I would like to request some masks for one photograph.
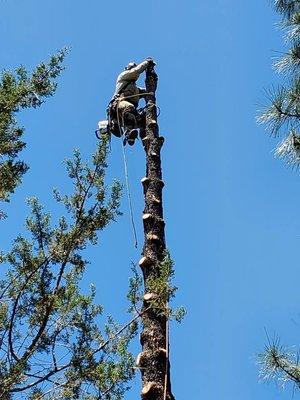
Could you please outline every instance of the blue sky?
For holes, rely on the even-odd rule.
[[[290,399],[293,393],[289,387],[284,391],[273,383],[267,385],[259,382],[256,354],[263,350],[266,340],[264,328],[272,335],[277,333],[285,344],[298,345],[300,317],[299,298],[299,261],[300,225],[298,215],[300,192],[300,177],[298,172],[289,169],[271,155],[277,141],[270,138],[255,121],[256,112],[264,102],[264,89],[279,80],[271,66],[272,60],[285,48],[277,24],[279,20],[267,1],[207,0],[129,2],[113,1],[43,0],[0,0],[0,36],[1,68],[12,68],[22,63],[29,68],[67,44],[72,47],[56,95],[38,110],[24,112],[20,117],[26,128],[27,149],[22,155],[31,168],[7,209],[10,217],[2,224],[1,247],[7,248],[15,236],[24,229],[24,220],[27,213],[24,199],[35,194],[55,216],[59,212],[51,198],[52,187],[65,188],[66,182],[62,161],[71,155],[73,148],[79,148],[86,157],[93,151],[96,141],[93,133],[98,120],[105,116],[105,108],[113,92],[116,76],[130,60],[140,61],[150,55],[156,60],[159,77],[158,103],[161,109],[160,130],[166,141],[163,151],[164,195],[167,243],[176,264],[176,284],[180,287],[176,303],[185,305],[188,313],[182,325],[171,324],[171,347],[173,388],[177,399],[195,398],[211,400],[259,400]],[[143,202],[140,180],[144,175],[144,158],[140,143],[126,152],[139,239],[139,249],[135,250],[132,243],[126,195],[123,199],[124,216],[102,233],[99,245],[87,252],[92,262],[86,274],[85,283],[94,282],[98,287],[97,300],[103,303],[107,311],[126,321],[124,298],[127,289],[131,260],[136,261],[140,258],[142,239],[141,217]],[[109,178],[124,179],[120,141],[114,138],[109,163]],[[138,398],[140,384],[138,379],[129,398]]]

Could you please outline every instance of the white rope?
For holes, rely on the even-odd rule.
[[[131,224],[132,225],[134,241],[134,247],[137,248],[138,246],[137,236],[135,224],[133,215],[133,211],[131,194],[129,182],[129,177],[127,163],[125,150],[125,146],[123,144],[120,140],[122,149],[123,157],[124,169],[125,179],[126,189],[129,207]],[[118,103],[116,108],[117,114],[117,120],[121,137],[122,137],[123,134],[122,129],[120,123],[119,114]],[[119,99],[118,101],[118,102],[122,99]]]
[[[126,184],[126,188],[129,206],[131,223],[133,231],[134,241],[134,247],[137,248],[138,246],[137,236],[135,224],[133,215],[133,211],[131,194],[129,182],[128,168],[127,165],[125,149],[125,145],[124,147],[121,141],[121,143],[123,156],[124,166],[125,180]]]

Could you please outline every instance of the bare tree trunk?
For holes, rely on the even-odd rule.
[[[146,72],[146,92],[154,94],[146,96],[145,121],[145,130],[141,133],[143,145],[146,155],[146,176],[142,179],[145,201],[145,206],[143,217],[145,239],[142,257],[139,263],[143,273],[145,290],[143,312],[142,316],[143,328],[140,339],[142,347],[142,352],[139,356],[137,362],[141,372],[143,385],[141,396],[147,400],[176,400],[171,392],[170,373],[168,353],[168,318],[166,314],[157,312],[148,305],[155,294],[150,292],[149,285],[150,280],[158,278],[160,273],[160,264],[164,258],[166,249],[165,238],[165,223],[163,217],[162,190],[164,185],[162,178],[160,151],[165,138],[159,136],[159,130],[157,122],[157,111],[155,94],[158,78],[152,65]]]

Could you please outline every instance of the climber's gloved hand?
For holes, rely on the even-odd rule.
[[[156,64],[153,59],[152,57],[148,57],[147,56],[146,61],[148,61],[149,65],[153,66],[157,65]]]

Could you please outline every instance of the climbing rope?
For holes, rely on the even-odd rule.
[[[136,229],[133,214],[133,210],[132,203],[131,192],[129,182],[128,168],[127,165],[125,150],[125,146],[121,143],[122,151],[123,155],[124,169],[125,176],[126,188],[127,193],[128,201],[129,206],[131,223],[133,231],[134,241],[134,247],[137,248],[138,246]]]
[[[132,203],[131,192],[129,182],[129,177],[126,156],[125,149],[122,143],[121,141],[123,158],[126,189],[128,200],[130,214],[130,218],[133,231],[134,241],[134,245],[136,249],[138,246],[136,229],[133,214],[133,208]],[[141,97],[147,95],[153,95],[153,93],[151,92],[146,92],[144,93],[127,96],[121,97],[117,99],[117,104],[116,109],[118,128],[119,126],[120,138],[121,136],[122,138],[123,134],[122,128],[120,122],[119,110],[118,105],[120,101],[135,97]],[[99,133],[97,129],[95,132],[97,138],[100,139]],[[111,152],[111,137],[110,135],[109,142],[109,146]],[[108,124],[110,120],[109,116],[108,112],[108,117],[109,119]]]
[[[137,248],[138,246],[137,235],[133,214],[133,208],[132,203],[131,192],[129,182],[129,177],[127,163],[125,149],[125,147],[121,141],[122,152],[123,156],[124,169],[125,179],[126,189],[128,200],[130,214],[130,218],[133,231],[134,243],[134,247]],[[122,129],[120,123],[119,113],[118,104],[121,99],[119,99],[117,105],[116,112],[117,110],[117,121],[121,137],[123,134]]]
[[[128,200],[130,214],[130,218],[133,232],[134,242],[134,247],[137,248],[138,246],[137,235],[133,214],[133,210],[131,192],[130,188],[129,179],[128,169],[125,150],[125,146],[121,143],[123,157],[124,169],[125,179],[126,189]],[[146,95],[153,95],[153,93],[151,92],[147,92],[145,93],[137,94],[135,95],[125,96],[117,99],[117,103],[116,110],[118,127],[119,127],[120,136],[122,137],[123,133],[122,128],[120,122],[119,108],[118,106],[119,102],[129,98],[145,96]]]

